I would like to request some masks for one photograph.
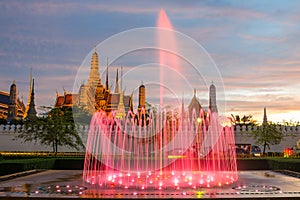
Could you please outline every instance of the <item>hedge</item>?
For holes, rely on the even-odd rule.
[[[269,159],[268,160],[268,164],[271,170],[288,170],[298,172],[300,172],[300,159],[294,158],[271,158]]]
[[[55,160],[57,159],[53,158],[38,158],[34,159],[30,159],[14,160],[2,160],[0,163],[0,176],[10,174],[19,172],[24,171],[26,171],[34,169],[52,169],[54,168]]]
[[[68,170],[82,170],[84,163],[84,158],[62,158],[53,157],[49,158],[40,158],[28,159],[8,160],[4,160],[0,161],[0,176],[34,169],[45,169]],[[297,172],[300,172],[300,159],[286,158],[268,158],[254,159],[248,158],[250,159],[237,159],[237,164],[238,170],[289,170]]]

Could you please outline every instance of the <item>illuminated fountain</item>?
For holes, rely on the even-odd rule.
[[[202,109],[200,116],[196,116],[194,111],[192,119],[183,114],[177,118],[174,113],[165,111],[158,115],[151,112],[148,118],[142,122],[142,118],[137,118],[130,112],[125,119],[108,118],[105,112],[98,112],[93,116],[90,127],[86,149],[86,154],[84,168],[83,179],[89,183],[98,185],[103,187],[124,188],[154,189],[177,188],[177,189],[189,187],[193,188],[204,187],[221,186],[232,183],[237,180],[237,173],[234,141],[233,128],[226,119],[221,122],[217,113],[212,113],[208,112],[206,118]]]
[[[163,99],[164,91],[162,86],[160,87],[160,106],[154,110],[147,111],[144,109],[134,112],[129,111],[126,115],[120,118],[115,110],[109,114],[103,111],[95,113],[91,121],[87,140],[83,176],[84,181],[101,188],[153,190],[157,190],[191,188],[216,187],[231,184],[237,180],[237,173],[236,158],[233,127],[230,120],[224,117],[220,117],[217,112],[213,111],[195,110],[189,111],[182,108],[168,110],[163,107],[164,103]],[[178,71],[175,58],[170,57],[167,53],[160,50],[159,58],[161,65],[173,66],[174,70]],[[173,29],[166,17],[165,13],[161,10],[158,26]],[[163,70],[161,70],[160,79],[160,86],[163,85],[164,79]],[[164,44],[163,39],[159,37],[157,38],[162,45],[162,49],[169,44]],[[170,41],[174,46],[176,41]],[[172,36],[167,38],[172,40]]]

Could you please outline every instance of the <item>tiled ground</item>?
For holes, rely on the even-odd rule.
[[[300,197],[300,179],[269,171],[239,171],[239,178],[237,182],[231,185],[211,188],[185,189],[166,189],[159,191],[155,190],[151,191],[147,191],[135,189],[105,189],[83,183],[81,179],[82,171],[74,170],[50,170],[0,182],[0,197],[8,196],[15,197],[22,197],[26,196],[33,197],[47,197],[51,198],[60,197],[79,197],[83,198],[87,197],[118,198],[213,198],[249,198],[272,197],[276,198],[281,197]]]

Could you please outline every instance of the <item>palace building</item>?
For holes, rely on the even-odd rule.
[[[10,87],[10,92],[0,91],[0,119],[4,119],[8,121],[10,121],[16,119],[18,120],[23,118],[25,111],[25,106],[23,102],[18,96],[18,92],[16,82],[14,81],[12,85]]]
[[[0,119],[3,119],[8,121],[25,119],[32,120],[36,118],[37,113],[35,109],[34,96],[34,79],[32,79],[32,71],[30,74],[30,83],[28,95],[28,102],[26,108],[23,101],[18,96],[18,92],[17,85],[15,81],[13,83],[10,87],[10,92],[0,91]]]
[[[117,110],[116,117],[122,118],[129,110],[133,110],[132,95],[125,95],[122,86],[122,82],[123,81],[119,82],[119,71],[117,68],[115,83],[115,87],[113,92],[109,86],[108,73],[108,66],[106,66],[106,76],[105,85],[103,85],[100,77],[100,73],[99,57],[96,51],[92,54],[90,73],[87,83],[81,85],[77,94],[72,94],[65,91],[63,95],[57,94],[55,105],[56,108],[64,108],[71,107],[74,105],[88,110],[91,114],[97,111],[103,110],[109,113],[114,110]],[[145,96],[142,100],[145,101]],[[145,95],[145,93],[142,94]]]

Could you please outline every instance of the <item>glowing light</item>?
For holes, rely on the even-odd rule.
[[[201,123],[202,121],[202,119],[198,117],[197,120],[198,123]]]
[[[198,198],[202,198],[204,193],[203,191],[197,191],[196,194],[197,199]]]
[[[177,184],[178,184],[179,180],[176,178],[175,177],[174,183]]]
[[[179,158],[187,158],[187,156],[182,156],[184,155],[180,156],[182,155],[168,155],[169,160],[170,159]]]

